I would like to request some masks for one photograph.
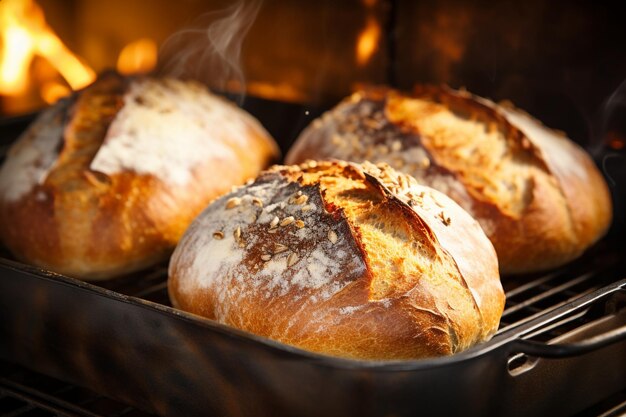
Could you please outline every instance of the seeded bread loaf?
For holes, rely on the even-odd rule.
[[[190,222],[212,199],[253,177],[279,156],[277,146],[257,121],[241,110],[210,93],[198,84],[170,79],[125,78],[109,72],[84,90],[44,111],[11,148],[0,171],[0,237],[4,245],[20,260],[83,279],[104,279],[148,266],[167,257]]]
[[[409,359],[453,354],[491,337],[497,328],[504,304],[495,251],[476,221],[449,198],[386,166],[360,165],[336,161],[304,164],[300,166],[277,166],[261,174],[255,181],[213,202],[192,224],[179,243],[170,261],[168,286],[171,302],[178,308],[260,335],[315,352],[345,357],[371,359]]]
[[[497,104],[462,91],[433,87],[418,87],[412,95],[388,89],[374,89],[357,93],[348,98],[304,130],[286,157],[286,163],[297,163],[309,159],[337,158],[359,162],[365,161],[384,162],[415,177],[420,182],[446,193],[477,219],[494,245],[498,255],[501,273],[522,273],[549,269],[563,264],[575,258],[605,234],[611,222],[612,206],[606,183],[589,156],[578,146],[559,132],[549,129],[527,114],[509,104]]]

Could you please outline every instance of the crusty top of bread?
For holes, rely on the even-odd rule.
[[[611,220],[611,202],[606,184],[592,161],[584,151],[561,133],[550,129],[510,104],[500,105],[465,92],[445,88],[422,86],[410,94],[383,88],[362,91],[353,95],[305,129],[286,157],[286,163],[294,163],[311,158],[317,159],[336,158],[357,161],[386,162],[449,195],[477,218],[496,247],[503,272],[526,272],[554,267],[574,258],[606,232]]]
[[[231,159],[238,156],[235,151],[246,148],[250,132],[259,132],[258,137],[277,156],[278,148],[256,119],[221,97],[208,93],[205,87],[192,81],[143,77],[135,78],[124,78],[109,72],[82,94],[60,101],[57,105],[45,110],[8,154],[0,176],[0,196],[7,201],[15,201],[30,191],[54,172],[62,169],[62,165],[70,161],[74,168],[78,161],[90,171],[111,175],[128,172],[155,176],[164,182],[179,186],[191,180],[193,168],[210,158]],[[211,130],[210,144],[207,140],[207,130]]]
[[[216,200],[191,224],[171,258],[169,285],[170,298],[175,306],[245,330],[318,352],[357,358],[413,358],[454,353],[490,337],[497,329],[504,302],[495,253],[492,246],[474,219],[447,197],[386,166],[338,162],[310,162],[300,166],[277,166],[264,173],[254,182]]]
[[[170,79],[130,78],[108,72],[90,86],[43,112],[10,149],[0,172],[0,238],[15,256],[27,262],[84,279],[103,279],[142,268],[161,260],[169,254],[187,226],[210,200],[255,176],[279,156],[278,147],[257,121],[234,105],[213,95],[199,84]]]
[[[149,174],[173,185],[180,185],[192,180],[192,168],[210,158],[230,159],[237,158],[236,149],[245,149],[251,131],[264,132],[263,128],[257,120],[228,101],[214,94],[207,94],[206,88],[196,83],[170,79],[159,80],[150,78],[142,78],[131,83],[124,97],[124,105],[111,123],[101,146],[91,162],[90,169],[110,175],[126,170],[142,174]],[[267,134],[259,137],[270,147],[276,147]],[[207,130],[211,130],[211,143],[207,145]]]

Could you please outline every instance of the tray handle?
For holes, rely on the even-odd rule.
[[[562,344],[547,344],[540,342],[529,340],[517,340],[516,347],[520,353],[535,357],[546,358],[563,358],[575,356],[588,353],[602,348],[626,339],[626,324],[579,342]]]

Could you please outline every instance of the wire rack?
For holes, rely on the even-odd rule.
[[[0,362],[2,373],[0,380],[0,414],[7,417],[12,416],[29,417],[64,416],[147,417],[152,415],[102,396],[97,393],[87,389],[75,386],[7,362]]]

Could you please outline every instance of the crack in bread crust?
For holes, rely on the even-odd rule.
[[[181,308],[254,333],[317,352],[357,358],[386,359],[417,358],[455,353],[490,337],[497,328],[504,301],[494,249],[476,222],[451,200],[432,189],[420,186],[411,178],[382,165],[311,161],[300,166],[275,166],[251,183],[215,201],[195,221],[176,248],[170,264],[168,287],[173,304]]]
[[[578,256],[605,233],[612,220],[612,204],[606,183],[588,155],[560,133],[549,129],[536,120],[510,105],[499,105],[468,93],[443,87],[419,86],[410,94],[386,88],[379,88],[357,92],[314,121],[303,131],[286,156],[286,163],[298,163],[308,159],[340,159],[358,162],[383,162],[448,195],[477,218],[497,249],[502,273],[521,273],[543,270],[560,265]]]
[[[179,80],[144,77],[125,77],[108,72],[91,85],[44,111],[13,145],[0,171],[0,236],[4,244],[20,260],[85,280],[107,279],[144,268],[166,259],[193,218],[214,198],[253,177],[279,157],[278,147],[260,124],[244,111],[214,95],[200,84]]]
[[[410,225],[412,230],[407,239],[413,248],[415,242],[420,242],[420,253],[426,251],[430,252],[427,257],[420,259],[422,268],[428,260],[432,263],[426,273],[430,275],[439,270],[447,270],[450,279],[457,280],[461,287],[465,289],[468,298],[472,303],[475,313],[480,317],[476,321],[479,325],[482,338],[484,320],[476,298],[472,292],[463,274],[459,269],[454,257],[442,246],[431,228],[414,210],[408,203],[407,194],[411,193],[410,186],[410,179],[405,180],[406,187],[397,188],[397,194],[393,193],[376,177],[366,172],[366,179],[380,188],[385,197],[390,200],[386,204],[398,206],[402,214],[410,218],[406,223]],[[450,317],[446,315],[448,326],[455,331],[450,333],[451,344],[456,352],[459,347],[459,341],[456,335],[456,329]],[[408,252],[403,254],[403,259],[415,257],[417,253],[412,253]],[[380,276],[382,271],[375,271],[374,276]],[[393,217],[389,216],[393,223]],[[398,228],[397,224],[394,228]]]
[[[55,163],[45,179],[44,186],[56,188],[80,189],[87,190],[91,189],[90,185],[93,181],[106,183],[107,180],[96,174],[89,177],[89,167],[104,140],[110,125],[123,106],[123,97],[128,87],[128,80],[122,78],[113,74],[106,74],[79,95],[75,96],[73,105],[68,110],[68,122],[63,134],[63,145]]]

